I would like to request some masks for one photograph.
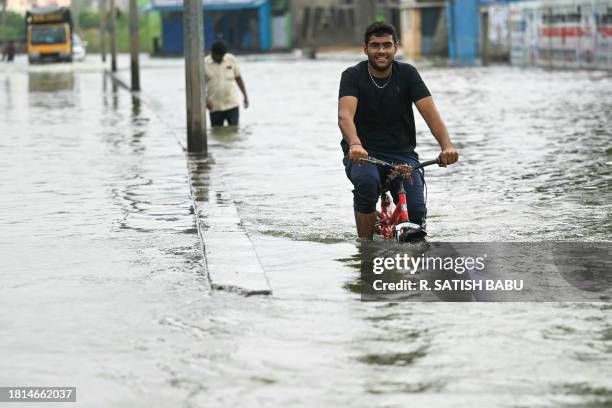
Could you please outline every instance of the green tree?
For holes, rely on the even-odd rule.
[[[25,40],[25,18],[20,14],[4,10],[0,17],[3,21],[0,27],[0,41],[5,42],[9,41],[24,42]],[[0,0],[1,2],[6,0]]]
[[[95,28],[95,29],[99,28],[100,22],[100,17],[99,13],[90,11],[83,11],[79,13],[79,18],[80,28],[84,30]]]
[[[152,48],[153,38],[160,36],[161,31],[159,13],[156,12],[144,13],[139,5],[139,36],[140,50],[143,52],[151,52]],[[80,13],[81,32],[80,33],[83,38],[88,44],[88,52],[94,53],[99,52],[100,48],[99,37],[99,27],[100,17],[97,12]],[[117,44],[118,52],[129,52],[129,13],[121,9],[117,18]],[[109,45],[110,38],[107,37],[107,52]]]

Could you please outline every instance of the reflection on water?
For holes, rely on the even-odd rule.
[[[390,406],[465,407],[494,406],[609,406],[612,401],[612,385],[605,374],[612,357],[610,307],[603,303],[541,304],[455,304],[424,302],[360,302],[362,273],[371,271],[371,256],[392,256],[398,249],[388,242],[355,243],[350,184],[343,173],[335,115],[339,74],[350,63],[335,61],[282,62],[263,59],[242,64],[252,102],[239,128],[209,130],[211,157],[184,156],[167,124],[185,134],[183,68],[181,61],[161,60],[142,72],[147,94],[159,104],[156,114],[96,73],[74,73],[74,86],[53,92],[30,90],[30,76],[22,72],[0,82],[0,114],[3,139],[0,166],[0,222],[5,239],[0,241],[1,258],[5,261],[0,289],[1,324],[12,334],[1,338],[0,383],[76,384],[85,406]],[[422,71],[461,150],[462,162],[453,168],[428,170],[431,241],[574,239],[607,240],[611,231],[609,185],[611,102],[601,80],[580,72],[558,73],[494,69],[431,69]],[[228,200],[223,196],[211,197],[206,188],[212,176],[227,187],[274,290],[273,298],[245,298],[208,290],[188,187],[188,173],[196,200]],[[434,156],[437,149],[419,121],[419,151],[423,160]],[[67,115],[66,106],[73,106],[78,113]],[[46,118],[43,126],[30,118]]]
[[[34,108],[51,109],[56,110],[61,109],[66,110],[75,108],[78,104],[78,98],[75,92],[75,81],[73,72],[28,72],[28,91],[29,89],[28,99],[29,105]],[[45,118],[43,116],[32,119],[40,122],[44,122]],[[66,111],[64,115],[70,115],[75,113]]]
[[[190,178],[191,180],[191,188],[192,196],[196,202],[206,204],[209,199],[209,193],[208,189],[210,185],[209,179],[210,179],[211,168],[214,164],[214,159],[211,157],[205,157],[196,153],[190,153],[187,157]]]
[[[140,98],[136,97],[137,96],[133,96],[131,97],[132,107],[132,122],[137,125],[140,124],[141,119],[142,120],[147,120],[147,118],[141,118],[141,103]]]
[[[425,357],[427,349],[426,347],[421,347],[409,352],[388,353],[382,354],[369,354],[359,357],[358,360],[363,363],[370,365],[384,365],[405,366],[413,364],[418,359]]]
[[[171,344],[191,343],[189,334],[179,335],[159,323],[164,319],[187,319],[184,312],[196,301],[201,309],[208,291],[188,192],[184,157],[174,140],[166,137],[161,126],[150,122],[152,115],[141,107],[131,108],[129,94],[115,95],[124,99],[114,110],[103,107],[107,96],[99,81],[100,73],[32,75],[17,71],[9,77],[10,89],[2,89],[8,81],[0,80],[0,93],[11,93],[11,99],[0,98],[0,112],[9,114],[0,124],[2,160],[0,164],[0,222],[3,233],[0,250],[3,266],[0,287],[0,307],[5,313],[0,325],[12,331],[1,339],[0,383],[69,383],[79,387],[82,402],[89,406],[114,406],[122,404],[110,394],[119,395],[124,386],[137,388],[134,373],[147,371],[159,386],[169,379],[161,368],[156,370],[156,355],[174,355]],[[147,406],[157,405],[166,398],[159,396],[154,403],[144,396]],[[49,86],[44,82],[55,78],[61,83]],[[135,399],[129,406],[139,406]]]
[[[240,128],[236,126],[226,126],[222,127],[211,127],[209,134],[209,142],[221,148],[236,148],[240,149],[240,143],[245,141],[245,140],[249,135],[248,127]]]
[[[11,107],[13,105],[12,98],[11,82],[8,76],[6,76],[4,82],[5,93],[6,99],[5,104],[7,107]]]
[[[28,86],[29,92],[55,92],[68,90],[72,91],[75,87],[75,81],[74,74],[71,70],[67,72],[28,72]]]

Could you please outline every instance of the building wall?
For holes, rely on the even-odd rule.
[[[271,0],[271,7],[270,11],[271,15],[270,23],[271,27],[271,42],[270,47],[274,50],[284,50],[292,48],[292,21],[290,9],[290,0]]]
[[[213,42],[217,39],[223,39],[227,44],[230,52],[254,52],[270,50],[272,46],[272,18],[269,3],[265,3],[258,7],[222,10],[216,9],[204,11],[204,31],[205,49],[209,50]],[[161,53],[168,55],[183,53],[183,15],[181,10],[161,13],[162,19],[162,38]]]
[[[161,50],[163,54],[179,54],[183,53],[184,44],[182,19],[183,17],[181,12],[173,12],[171,13],[163,13],[161,19],[162,41],[162,45]]]
[[[291,46],[291,16],[288,14],[284,15],[278,15],[272,17],[272,40],[271,49],[289,49]]]
[[[291,4],[291,12],[293,19],[293,37],[294,45],[298,47],[317,46],[357,46],[363,43],[363,33],[367,25],[375,19],[377,10],[377,0],[294,0]]]
[[[71,0],[31,0],[30,5],[31,3],[31,8],[37,8],[58,7],[70,7],[71,3]]]
[[[492,61],[508,62],[510,57],[511,40],[510,33],[510,10],[508,5],[503,5],[499,4],[485,7],[480,11],[486,14],[486,22],[484,16],[482,22],[487,24],[487,27],[481,26],[483,33],[481,47],[481,53],[485,52],[484,48],[486,47],[486,57],[482,55],[483,60]]]
[[[413,0],[409,1],[405,1],[400,4],[401,9],[400,14],[400,22],[399,27],[402,47],[404,55],[411,59],[417,59],[423,56],[425,57],[438,56],[444,57],[448,56],[448,23],[446,13],[446,5],[444,1],[433,1],[421,2]]]
[[[7,0],[6,10],[9,11],[21,14],[25,14],[26,11],[30,9],[30,1],[28,0]]]
[[[447,9],[449,24],[449,56],[458,63],[464,65],[469,65],[474,63],[479,54],[480,16],[478,6],[480,1],[476,0],[447,0]]]
[[[537,1],[511,5],[510,11],[511,45],[511,61],[513,65],[526,66],[539,66],[549,68],[584,68],[612,70],[612,0],[556,0],[554,1]]]

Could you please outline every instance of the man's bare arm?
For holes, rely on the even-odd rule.
[[[344,96],[339,98],[338,107],[338,125],[341,131],[344,140],[349,146],[349,160],[356,160],[359,158],[367,158],[368,154],[361,144],[361,142],[357,134],[357,130],[354,123],[354,118],[357,108],[358,99],[353,96]]]
[[[439,156],[440,161],[444,165],[452,164],[458,161],[459,156],[451,141],[446,127],[436,107],[432,97],[430,96],[418,100],[415,104],[421,115],[427,124],[431,132],[438,142],[442,150]]]
[[[249,107],[249,100],[247,94],[245,85],[243,80],[240,75],[234,78],[235,79],[239,88],[241,91],[243,95],[244,99],[244,107],[245,109]]]
[[[353,144],[361,144],[354,122],[354,117],[356,112],[358,100],[355,96],[344,96],[339,99],[338,104],[338,125],[345,141],[349,146]]]

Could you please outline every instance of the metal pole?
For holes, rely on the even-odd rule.
[[[489,66],[489,19],[488,10],[481,10],[481,58],[483,66]]]
[[[100,27],[99,30],[100,50],[102,62],[106,62],[106,39],[107,23],[106,19],[107,11],[106,13],[107,8],[107,4],[106,0],[99,0]]]
[[[139,68],[139,30],[138,23],[137,0],[130,0],[129,5],[129,30],[130,36],[131,78],[131,89],[134,91],[140,91]]]
[[[456,36],[455,33],[455,7],[454,0],[446,0],[447,17],[448,25],[448,53],[451,60],[456,60],[457,58]]]
[[[71,5],[71,12],[73,16],[73,32],[78,34],[80,32],[80,28],[79,13],[80,13],[79,9],[78,0],[72,0]]]
[[[203,49],[204,41],[202,0],[185,0],[183,13],[184,35],[184,44],[187,114],[187,143],[189,152],[201,152],[207,155],[207,143],[205,109],[205,83],[203,57]]]
[[[116,73],[117,69],[116,58],[117,51],[116,28],[116,4],[115,0],[110,0],[110,25],[111,47],[111,71]]]

